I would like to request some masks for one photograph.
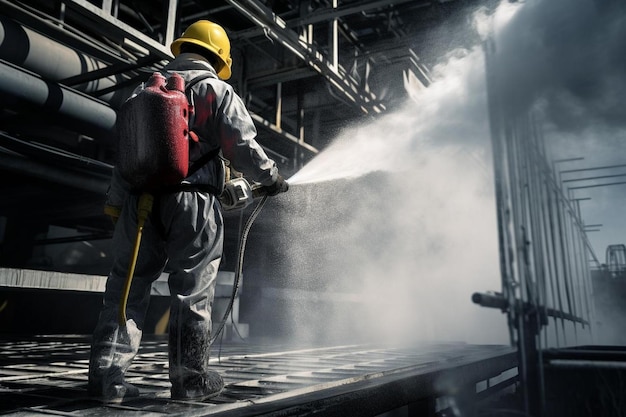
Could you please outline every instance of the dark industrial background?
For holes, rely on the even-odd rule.
[[[111,259],[112,222],[102,212],[114,160],[116,112],[131,90],[170,59],[169,44],[197,19],[210,19],[225,27],[232,42],[233,76],[229,81],[248,106],[258,131],[258,140],[286,177],[296,173],[348,127],[372,121],[398,110],[416,88],[429,88],[432,69],[448,52],[480,43],[472,26],[472,13],[481,8],[491,12],[499,2],[492,0],[272,0],[176,1],[118,0],[16,1],[0,0],[0,351],[0,414],[117,415],[126,411],[139,415],[374,415],[483,416],[520,415],[626,416],[623,336],[615,335],[611,345],[548,349],[541,338],[547,327],[570,326],[582,334],[590,331],[589,309],[558,308],[533,296],[544,266],[536,241],[561,238],[559,250],[545,250],[547,268],[569,268],[556,282],[586,282],[592,276],[598,320],[617,323],[623,315],[626,247],[617,244],[607,248],[606,263],[589,272],[583,248],[570,257],[565,244],[587,240],[584,230],[553,230],[552,217],[564,213],[572,224],[580,221],[535,150],[544,146],[527,118],[511,120],[499,104],[497,76],[490,78],[490,102],[504,292],[474,294],[473,302],[507,314],[511,346],[448,344],[422,346],[421,350],[362,347],[349,326],[328,332],[323,319],[339,304],[348,303],[356,323],[362,310],[354,300],[288,299],[299,291],[280,262],[280,204],[269,207],[251,233],[243,284],[224,337],[224,358],[211,356],[227,383],[225,394],[214,401],[200,404],[169,402],[163,370],[167,365],[163,335],[168,305],[166,282],[160,279],[154,286],[143,351],[130,377],[147,394],[139,401],[116,408],[103,406],[85,395],[86,357]],[[238,242],[247,211],[226,213],[226,249],[217,291],[215,319],[219,319],[231,295]],[[300,326],[315,327],[316,345],[294,347],[241,344],[241,340],[284,342]],[[383,191],[389,177],[373,173],[352,183],[338,182],[333,192],[346,197],[357,186]],[[284,317],[290,303],[307,304],[316,314],[296,321]],[[527,189],[552,196],[558,202],[548,208],[525,199]],[[495,74],[497,56],[486,42],[487,68]],[[349,215],[350,199],[337,199],[338,211]],[[306,290],[321,289],[334,278],[327,275]],[[515,277],[528,286],[506,287]],[[299,206],[295,212],[310,215],[309,207]],[[303,186],[294,195],[315,193]],[[540,168],[525,172],[525,163]]]

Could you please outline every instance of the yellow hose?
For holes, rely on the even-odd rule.
[[[120,326],[125,326],[127,321],[126,312],[126,308],[137,259],[144,225],[147,218],[152,210],[153,200],[153,195],[146,193],[142,193],[139,199],[138,206],[138,211],[137,232],[132,256],[130,265],[128,269],[127,275],[119,307],[118,321]]]

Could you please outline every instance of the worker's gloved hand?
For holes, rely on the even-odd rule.
[[[104,213],[108,215],[111,219],[114,225],[116,224],[121,214],[121,207],[106,204],[104,207]]]
[[[274,184],[265,187],[266,193],[270,196],[274,196],[280,193],[288,191],[289,186],[288,184],[283,177],[279,174]]]

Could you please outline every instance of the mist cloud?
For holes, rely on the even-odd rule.
[[[287,252],[288,284],[307,291],[323,291],[330,297],[349,299],[324,309],[301,300],[290,305],[294,331],[303,340],[319,340],[329,335],[383,342],[459,341],[479,343],[507,343],[506,318],[498,311],[481,308],[471,303],[472,292],[500,289],[496,223],[485,78],[484,57],[481,44],[470,50],[454,50],[430,72],[434,83],[413,96],[403,108],[374,122],[347,129],[326,149],[292,178],[285,209],[290,211],[289,222],[281,234],[287,242],[283,247]]]
[[[503,79],[500,85],[514,112],[526,111],[539,103],[548,120],[561,130],[579,130],[597,124],[626,127],[623,105],[626,94],[626,13],[624,2],[583,0],[528,0],[519,5],[515,14],[496,34],[496,70]]]
[[[318,340],[322,336],[359,333],[382,340],[456,340],[484,343],[507,342],[506,319],[500,312],[471,305],[470,296],[475,291],[500,290],[500,279],[490,139],[484,44],[469,49],[451,51],[432,71],[433,84],[419,92],[399,111],[371,123],[347,129],[333,143],[291,179],[292,190],[280,200],[286,213],[283,235],[287,286],[344,300],[321,312],[314,301],[300,298],[290,305],[295,334],[306,340]],[[485,37],[493,34],[497,53],[492,58],[508,115],[523,114],[531,110],[542,116],[548,143],[564,157],[570,152],[602,151],[606,155],[615,155],[615,146],[623,146],[617,138],[626,126],[622,103],[626,87],[626,27],[622,4],[617,2],[603,4],[589,0],[530,0],[513,4],[504,1],[494,15],[476,14],[477,30]]]

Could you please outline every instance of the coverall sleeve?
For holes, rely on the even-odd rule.
[[[271,185],[277,180],[278,170],[274,161],[269,158],[255,139],[257,134],[253,121],[242,100],[232,89],[227,89],[220,107],[216,126],[217,134],[224,157],[230,161],[234,169],[242,173],[246,176],[264,185]]]

